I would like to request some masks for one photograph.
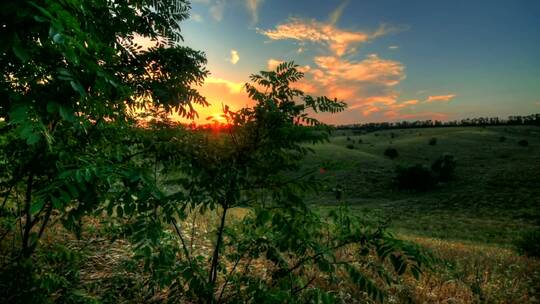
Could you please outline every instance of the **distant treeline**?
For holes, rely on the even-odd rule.
[[[421,128],[442,127],[478,126],[518,125],[535,125],[540,126],[540,114],[532,114],[525,116],[510,116],[506,119],[495,117],[486,117],[470,118],[459,120],[449,121],[427,120],[393,122],[358,123],[360,124],[339,125],[335,127],[339,130],[354,130],[366,132],[371,132],[380,130],[393,129]]]

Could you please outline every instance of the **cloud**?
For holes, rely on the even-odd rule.
[[[415,105],[419,103],[419,100],[415,99],[413,100],[404,101],[402,104],[407,105]]]
[[[448,102],[452,100],[456,97],[456,94],[449,94],[447,95],[442,95],[428,96],[427,100],[426,98],[426,103],[439,102]]]
[[[196,22],[199,22],[200,23],[204,21],[202,16],[200,14],[192,13],[190,17],[192,18],[190,19]]]
[[[359,114],[368,119],[375,117],[399,117],[408,109],[421,104],[420,99],[401,100],[399,91],[395,88],[406,78],[405,66],[399,61],[382,58],[377,54],[368,54],[361,57],[358,51],[358,47],[388,33],[399,31],[406,28],[382,25],[374,31],[366,31],[343,29],[336,26],[348,2],[345,1],[331,13],[327,22],[321,22],[313,19],[291,18],[271,29],[257,31],[271,40],[291,40],[299,42],[302,52],[309,47],[310,43],[323,46],[319,54],[312,58],[314,64],[305,69],[306,78],[301,85],[309,90],[308,94],[319,95],[324,95],[345,101],[348,105],[348,111],[335,115],[349,120]],[[276,66],[282,61],[270,58],[267,63],[270,69]],[[390,49],[397,49],[399,46],[390,46]]]
[[[283,61],[271,58],[267,61],[267,69],[270,70],[274,70],[279,64],[283,63]]]
[[[225,0],[216,0],[215,3],[214,3],[210,6],[209,11],[213,18],[218,22],[222,21],[224,13],[226,2]]]
[[[222,85],[228,89],[230,93],[239,93],[243,91],[244,91],[244,83],[240,83],[227,80],[221,78],[217,78],[212,76],[210,76],[205,79],[204,85],[205,83],[205,86],[210,85]]]
[[[258,23],[258,10],[260,6],[264,0],[245,0],[245,4],[251,16],[251,21],[252,25],[254,25]]]
[[[308,42],[319,43],[327,45],[336,55],[341,56],[345,54],[349,46],[366,42],[370,39],[371,35],[367,33],[359,31],[352,31],[342,30],[329,23],[323,23],[313,19],[307,20],[296,18],[290,18],[287,22],[277,25],[275,29],[265,30],[258,30],[258,32],[273,40],[295,40],[303,42]]]
[[[236,64],[240,59],[240,58],[239,54],[237,50],[232,49],[230,53],[230,57],[229,60],[232,64]]]
[[[400,62],[389,60],[379,58],[377,54],[371,54],[365,59],[358,62],[345,60],[341,58],[333,56],[318,56],[314,58],[315,64],[324,71],[324,76],[318,80],[324,83],[331,79],[335,80],[340,79],[357,82],[369,82],[389,86],[395,86],[405,78],[404,67]]]
[[[387,48],[391,50],[395,50],[399,49],[399,46],[395,45],[392,45]]]
[[[348,4],[349,1],[347,0],[343,2],[330,14],[329,19],[329,23],[333,25],[335,25],[339,20],[340,19],[343,12],[343,11]]]

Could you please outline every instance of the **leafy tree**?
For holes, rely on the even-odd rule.
[[[169,291],[168,298],[212,303],[233,302],[279,303],[300,303],[338,300],[334,294],[344,287],[336,283],[345,280],[355,287],[350,290],[360,298],[365,291],[373,298],[382,299],[384,284],[393,282],[395,277],[408,271],[418,276],[427,259],[416,246],[397,240],[385,232],[384,228],[365,225],[361,219],[350,215],[344,207],[324,217],[313,211],[303,200],[304,194],[324,188],[315,177],[317,170],[302,169],[299,161],[311,151],[303,143],[317,143],[328,139],[330,129],[308,115],[309,111],[320,112],[339,112],[346,106],[341,102],[324,97],[311,97],[290,86],[304,76],[293,63],[283,63],[273,71],[264,71],[251,76],[252,83],[245,85],[249,96],[256,102],[255,106],[234,112],[225,107],[224,114],[231,126],[226,133],[216,137],[206,137],[200,134],[179,136],[173,132],[163,138],[163,145],[160,150],[176,152],[159,154],[163,164],[157,172],[163,186],[153,190],[156,195],[137,198],[138,204],[149,202],[158,209],[123,208],[123,219],[119,219],[122,234],[128,236],[135,246],[136,255],[142,259],[155,282]],[[209,222],[207,239],[196,237],[191,219],[202,216]],[[211,250],[202,250],[191,244],[203,242]],[[197,142],[186,149],[184,144],[186,140]],[[239,218],[233,215],[240,210],[244,212]]]
[[[540,257],[540,229],[536,228],[525,232],[516,239],[514,245],[518,252],[525,255],[533,257]]]
[[[456,161],[453,155],[447,154],[443,154],[445,155],[440,156],[437,160],[432,163],[431,169],[437,174],[438,180],[443,181],[450,181],[453,177],[456,165]]]
[[[402,166],[398,166],[396,170],[396,180],[398,187],[408,190],[422,191],[426,191],[431,189],[436,186],[437,182],[437,178],[432,170],[429,168],[420,164],[414,164],[416,165]]]
[[[523,139],[523,140],[518,141],[518,145],[523,146],[521,147],[526,147],[530,144],[529,143],[528,141]]]
[[[398,150],[394,148],[389,147],[385,150],[384,155],[392,160],[398,157],[399,155]]]
[[[189,4],[185,1],[172,0],[96,1],[74,0],[37,0],[33,1],[1,1],[0,6],[0,66],[2,71],[0,85],[0,174],[1,212],[4,224],[0,236],[13,240],[14,247],[8,249],[9,257],[1,263],[28,264],[40,240],[52,222],[60,222],[68,229],[80,235],[81,218],[102,207],[105,201],[122,204],[121,197],[140,196],[137,191],[152,189],[152,180],[147,179],[148,169],[134,160],[155,151],[152,137],[142,136],[135,124],[138,113],[147,112],[152,116],[175,111],[186,117],[194,117],[193,104],[206,104],[206,100],[193,89],[192,85],[201,83],[206,75],[204,54],[181,45],[179,21],[188,17]],[[16,289],[25,291],[25,287],[3,281],[1,288],[9,296],[16,295]],[[137,36],[154,41],[156,45],[149,48],[137,44]],[[129,185],[144,180],[145,188],[135,189]],[[14,271],[15,275],[32,276],[31,274]]]

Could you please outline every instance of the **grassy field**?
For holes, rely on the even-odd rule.
[[[437,266],[434,272],[423,277],[420,282],[405,279],[393,292],[396,302],[429,303],[534,303],[540,302],[540,264],[538,259],[523,257],[516,253],[513,243],[523,233],[540,226],[540,127],[471,127],[389,130],[365,134],[355,134],[350,131],[335,131],[329,143],[311,146],[316,152],[306,160],[306,165],[324,168],[321,172],[337,188],[343,189],[342,200],[349,204],[355,213],[388,221],[390,230],[405,238],[417,242],[434,251],[447,264]],[[397,165],[424,164],[428,166],[445,152],[452,155],[458,160],[454,180],[425,192],[404,191],[397,188],[394,181]],[[333,191],[325,191],[309,200],[324,212],[339,203]],[[382,154],[388,146],[397,149],[399,157],[392,161]],[[525,147],[517,143],[524,138],[530,144]],[[430,138],[438,138],[435,145],[429,145]]]
[[[317,152],[305,161],[310,165],[317,165],[326,169],[324,174],[337,186],[343,188],[343,198],[355,211],[366,214],[375,214],[390,220],[391,226],[395,231],[430,237],[496,244],[506,246],[519,234],[540,224],[540,128],[528,127],[489,127],[485,128],[438,128],[382,131],[363,135],[356,135],[351,132],[337,131],[327,144],[311,146]],[[431,191],[413,192],[400,190],[394,185],[395,167],[401,164],[424,164],[430,166],[432,162],[445,153],[453,155],[457,161],[455,179]],[[336,203],[335,195],[329,192],[310,199],[313,203],[327,209]],[[387,147],[396,148],[400,156],[392,161],[382,154]],[[522,147],[516,142],[523,139],[528,140],[530,146]],[[437,138],[437,144],[433,146],[428,144],[430,138]],[[502,143],[500,137],[506,138]]]
[[[386,303],[540,303],[540,259],[521,255],[516,252],[513,243],[523,232],[540,227],[540,128],[528,127],[490,127],[486,128],[439,128],[383,131],[361,135],[336,130],[328,143],[310,146],[316,151],[304,161],[307,167],[324,169],[317,173],[329,182],[330,187],[308,199],[314,207],[325,212],[344,202],[348,203],[352,211],[371,219],[387,221],[390,229],[401,238],[419,244],[432,252],[438,260],[417,280],[410,274],[400,277],[396,283],[386,287]],[[109,241],[110,231],[100,218],[85,218],[84,238],[77,239],[58,224],[45,234],[39,251],[42,264],[67,277],[72,268],[55,261],[55,252],[66,246],[75,256],[69,261],[80,271],[68,283],[105,303],[160,303],[166,300],[166,290],[149,289],[147,285],[150,278],[133,259],[132,245],[125,239]],[[429,191],[418,192],[399,190],[395,184],[395,170],[398,165],[430,164],[445,152],[451,154],[458,160],[454,179]],[[209,212],[202,215],[192,214],[184,223],[183,230],[190,232],[194,251],[209,257],[212,235],[219,219],[216,214]],[[244,217],[247,211],[241,207],[230,212],[227,222]],[[392,161],[382,154],[388,146],[397,149],[399,157]],[[366,303],[366,299],[358,299],[344,295],[345,303]],[[337,201],[333,188],[343,189],[342,199]],[[517,143],[524,138],[530,144],[525,147]],[[431,138],[438,138],[435,145],[428,144]],[[260,265],[253,269],[261,271]]]

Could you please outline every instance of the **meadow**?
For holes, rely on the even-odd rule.
[[[540,265],[539,260],[518,255],[514,244],[523,234],[540,226],[540,128],[524,126],[491,126],[487,127],[464,127],[387,130],[368,133],[336,130],[328,143],[310,146],[316,152],[308,157],[304,165],[321,168],[320,174],[326,177],[333,187],[310,198],[310,202],[324,213],[344,202],[349,205],[352,211],[369,219],[386,223],[391,231],[403,238],[412,240],[434,251],[444,262],[419,282],[404,282],[401,290],[412,303],[534,303],[540,301]],[[397,165],[423,164],[428,166],[442,154],[454,155],[457,164],[453,179],[427,191],[407,191],[396,187],[395,178]],[[395,148],[400,155],[393,160],[385,156],[384,151],[389,147]],[[520,140],[527,140],[528,146],[518,145]],[[429,145],[431,138],[436,138],[436,144]]]

